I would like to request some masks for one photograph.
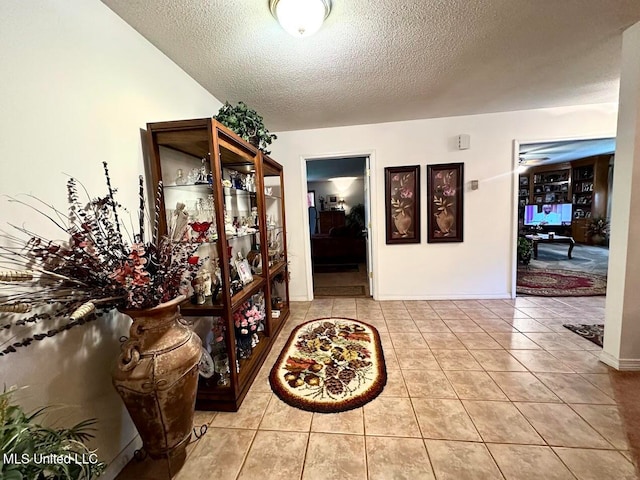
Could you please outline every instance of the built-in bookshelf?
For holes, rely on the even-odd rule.
[[[577,243],[589,243],[590,239],[586,236],[586,227],[591,218],[606,216],[607,206],[609,167],[612,155],[601,155],[563,163],[529,168],[529,170],[519,174],[518,189],[518,203],[519,221],[523,224],[525,206],[531,204],[540,206],[547,204],[572,204],[572,218],[570,226],[565,234],[573,236]]]
[[[570,170],[564,169],[533,174],[533,186],[532,203],[537,204],[545,204],[570,203]]]

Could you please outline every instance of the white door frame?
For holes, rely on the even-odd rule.
[[[373,276],[370,280],[370,294],[375,300],[378,289],[378,279],[376,273],[378,263],[375,237],[377,233],[376,217],[375,213],[377,209],[375,154],[374,150],[368,151],[346,152],[300,155],[301,169],[301,176],[300,181],[302,186],[301,190],[302,192],[301,205],[305,228],[303,233],[304,237],[304,246],[307,296],[308,300],[313,300],[313,276],[311,256],[311,241],[309,227],[309,214],[307,204],[307,170],[306,165],[307,161],[322,160],[336,158],[363,157],[369,157],[369,162],[370,176],[369,181],[370,188],[368,193],[369,197],[368,202],[370,206],[370,222],[371,224],[367,241],[368,254],[372,261],[369,267]]]

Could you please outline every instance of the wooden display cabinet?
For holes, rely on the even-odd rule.
[[[196,408],[207,410],[237,411],[289,314],[288,263],[287,259],[282,166],[212,118],[201,119],[152,123],[147,124],[150,151],[149,168],[154,186],[162,183],[158,230],[161,235],[168,235],[173,241],[194,243],[197,249],[195,254],[203,263],[198,280],[193,286],[200,293],[182,303],[181,310],[183,317],[190,322],[214,360],[215,374],[209,378],[200,377]],[[214,285],[207,290],[209,277]]]

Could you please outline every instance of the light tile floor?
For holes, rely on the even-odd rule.
[[[206,436],[189,446],[186,464],[174,479],[334,479],[538,480],[574,479],[623,480],[637,479],[606,368],[598,359],[600,348],[563,328],[562,323],[603,322],[605,297],[557,298],[525,297],[512,300],[399,301],[377,302],[370,299],[330,298],[292,304],[292,314],[238,413],[197,412],[196,422],[209,424]],[[388,373],[388,385],[379,397],[358,410],[336,414],[316,414],[291,408],[272,394],[267,380],[270,369],[293,327],[309,319],[339,316],[361,319],[375,326],[380,331]],[[163,477],[153,467],[132,462],[118,479],[157,480]]]

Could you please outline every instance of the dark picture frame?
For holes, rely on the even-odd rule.
[[[428,209],[427,238],[427,243],[458,242],[463,242],[463,209],[464,187],[464,163],[450,163],[446,164],[439,164],[427,165],[427,205]]]
[[[385,167],[385,186],[386,244],[401,244],[420,243],[420,165],[398,167]]]

